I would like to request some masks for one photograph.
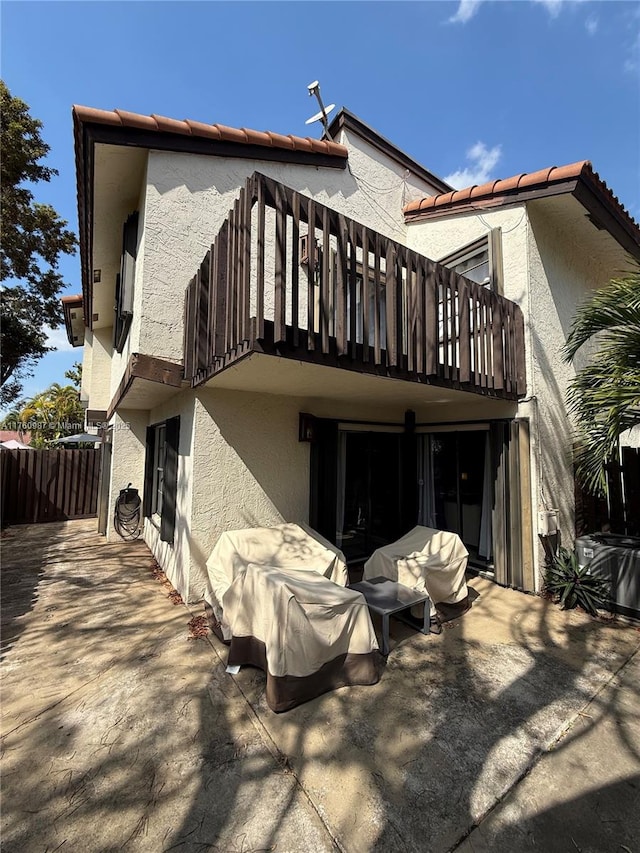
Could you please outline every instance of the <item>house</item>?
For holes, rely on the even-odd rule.
[[[83,292],[65,307],[70,342],[84,346],[82,393],[88,424],[105,425],[100,530],[113,540],[113,511],[119,491],[130,483],[143,495],[144,537],[166,574],[185,598],[197,600],[206,587],[205,561],[221,531],[292,521],[308,523],[338,545],[353,564],[418,523],[457,531],[470,551],[471,563],[498,582],[528,590],[539,589],[543,556],[537,533],[557,529],[566,544],[574,537],[574,498],[570,423],[562,401],[575,367],[564,364],[560,353],[578,302],[640,255],[640,230],[588,162],[549,168],[457,192],[344,108],[329,126],[329,140],[319,140],[78,106],[73,108]]]

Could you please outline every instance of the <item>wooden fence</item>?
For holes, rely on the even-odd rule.
[[[0,451],[2,505],[0,510],[2,525],[49,522],[96,516],[100,465],[100,449],[5,450]]]
[[[640,448],[621,447],[620,462],[610,464],[607,468],[608,498],[597,498],[583,490],[576,483],[576,535],[580,536],[609,529],[611,533],[625,535],[640,535]]]

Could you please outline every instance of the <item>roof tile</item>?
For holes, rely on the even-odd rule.
[[[190,127],[191,135],[219,140],[221,139],[221,134],[216,125],[212,125],[190,120],[185,120],[185,123]]]
[[[269,131],[267,133],[271,140],[272,145],[275,147],[287,149],[295,149],[295,142],[293,137],[280,134]]]
[[[181,121],[158,115],[152,113],[152,117],[156,123],[156,129],[161,132],[178,133],[184,135],[191,135],[191,130],[187,122],[183,120]]]
[[[122,110],[115,110],[114,113],[119,117],[121,125],[127,127],[132,127],[145,130],[157,130],[157,124],[154,118],[150,116],[146,116]]]
[[[293,135],[288,136],[268,131],[263,132],[244,128],[240,129],[218,124],[209,124],[188,120],[177,120],[154,114],[149,116],[118,109],[111,111],[76,105],[72,109],[76,120],[82,123],[104,124],[157,132],[187,135],[242,144],[249,144],[267,147],[315,153],[344,158],[348,157],[348,148],[331,140],[327,141],[300,137]]]
[[[220,124],[216,124],[216,126],[220,132],[221,138],[225,141],[234,142],[243,144],[247,144],[247,132],[240,129],[230,127]]]
[[[415,200],[405,206],[404,211],[406,219],[417,219],[422,214],[429,216],[443,213],[472,210],[476,207],[494,206],[509,201],[509,196],[517,198],[519,192],[536,190],[543,194],[548,187],[568,181],[581,179],[591,184],[595,192],[612,206],[615,214],[635,236],[636,241],[640,243],[639,226],[611,190],[594,170],[590,161],[584,160],[558,167],[553,166],[530,173],[521,173],[506,179],[499,179],[476,186]]]

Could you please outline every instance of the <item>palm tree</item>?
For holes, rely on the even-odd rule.
[[[84,413],[80,403],[78,391],[72,385],[62,386],[54,382],[48,389],[35,395],[31,400],[27,401],[20,414],[20,421],[33,424],[32,435],[32,446],[39,448],[46,447],[55,439],[82,431],[84,419]]]
[[[607,494],[606,463],[618,456],[620,435],[640,422],[640,266],[620,278],[615,278],[605,287],[594,292],[588,301],[579,308],[564,349],[566,362],[571,362],[580,348],[590,340],[597,346],[597,352],[591,362],[577,373],[570,385],[567,397],[569,409],[576,418],[578,446],[576,454],[576,471],[578,478],[587,490],[594,494]]]

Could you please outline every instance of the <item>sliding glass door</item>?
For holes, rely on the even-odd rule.
[[[490,465],[489,434],[487,430],[451,431],[425,434],[418,437],[419,520],[420,524],[457,533],[468,549],[472,557],[486,563],[492,556],[491,539],[492,474]]]
[[[368,558],[377,548],[397,538],[401,532],[401,508],[400,495],[402,474],[401,455],[401,435],[375,432],[340,432],[338,439],[338,463],[336,520],[337,544],[350,562]]]

